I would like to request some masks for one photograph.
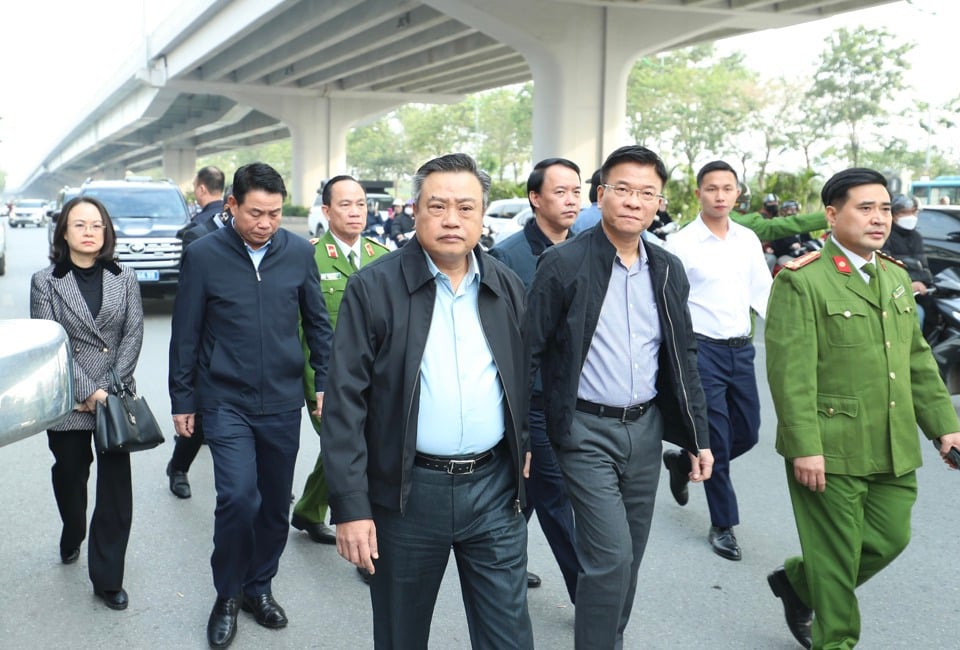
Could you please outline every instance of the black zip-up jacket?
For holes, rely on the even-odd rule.
[[[349,278],[339,310],[320,434],[323,463],[330,495],[331,521],[337,523],[372,518],[371,503],[402,513],[410,492],[416,448],[421,365],[435,304],[436,282],[427,265],[423,250],[415,236],[407,245],[361,268]],[[499,375],[504,394],[505,436],[516,478],[516,505],[525,505],[522,467],[528,444],[526,426],[527,409],[526,378],[520,329],[523,313],[524,287],[515,274],[477,246],[474,250],[480,270],[479,317]]]
[[[926,255],[922,234],[915,230],[907,230],[894,223],[891,228],[890,234],[883,247],[883,251],[902,261],[912,281],[922,282],[927,286],[932,286],[933,278]]]
[[[581,372],[597,325],[616,255],[616,250],[599,224],[574,238],[547,249],[539,258],[538,267],[528,295],[524,332],[530,380],[541,369],[548,435],[555,446],[567,449]],[[705,400],[697,368],[697,346],[687,305],[689,284],[680,260],[661,247],[644,244],[649,263],[662,334],[658,363],[656,403],[664,418],[664,438],[694,453],[710,446]]]
[[[304,403],[302,383],[304,358],[298,332],[300,317],[310,352],[310,363],[316,373],[316,391],[321,392],[325,389],[332,331],[321,288],[313,247],[308,241],[280,228],[274,235],[257,271],[239,234],[229,224],[184,248],[180,278],[172,321],[169,368],[169,389],[173,414],[196,413],[200,408],[232,407],[245,414],[271,414],[300,409]]]

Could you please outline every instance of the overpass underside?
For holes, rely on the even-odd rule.
[[[533,80],[535,85],[532,160],[556,154],[576,160],[587,170],[598,164],[606,153],[625,141],[626,78],[636,58],[668,49],[798,23],[890,1],[886,0],[434,0],[196,0],[148,37],[146,60],[133,63],[109,95],[72,130],[45,159],[23,189],[47,193],[90,176],[107,177],[163,166],[165,174],[186,185],[192,177],[197,157],[291,137],[293,144],[293,200],[308,204],[320,180],[345,170],[348,129],[408,102],[453,102],[472,92]]]

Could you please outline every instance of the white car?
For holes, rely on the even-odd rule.
[[[24,199],[15,202],[13,210],[8,217],[9,222],[12,227],[23,226],[30,224],[40,228],[44,223],[46,216],[47,202],[40,199]]]
[[[329,226],[327,217],[323,214],[322,207],[322,197],[319,191],[316,195],[314,203],[311,207],[308,214],[308,231],[311,237],[320,237],[325,233]]]
[[[518,230],[513,220],[522,211],[531,209],[528,199],[522,198],[512,198],[495,200],[490,203],[483,217],[483,224],[489,231],[489,235],[493,242],[498,241]]]

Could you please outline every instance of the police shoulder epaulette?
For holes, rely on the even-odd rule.
[[[377,247],[389,250],[385,245],[378,240],[374,238],[370,237],[363,237],[364,241],[372,244]]]
[[[905,268],[905,263],[902,261],[882,251],[876,251],[877,255],[884,259],[888,260],[896,264],[902,268]]]
[[[308,240],[311,245],[316,246],[320,240],[319,238],[315,237],[313,237]]]
[[[793,271],[797,270],[818,259],[821,255],[821,251],[812,251],[798,258],[792,260],[783,265],[784,267]]]

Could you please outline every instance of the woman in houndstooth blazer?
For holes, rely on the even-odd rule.
[[[74,410],[48,432],[48,443],[55,460],[51,471],[54,493],[63,524],[60,545],[61,560],[67,565],[76,561],[86,528],[87,481],[93,456],[91,445],[97,402],[106,398],[111,367],[131,386],[142,343],[143,315],[138,283],[132,270],[120,267],[114,259],[115,232],[105,206],[92,197],[79,196],[64,205],[54,233],[50,258],[53,265],[33,275],[31,287],[31,317],[56,321],[66,330],[73,353]],[[132,519],[132,491],[129,454],[123,453],[97,454],[98,467],[95,509],[90,524],[88,567],[95,594],[113,609],[125,609],[129,600],[123,586],[124,560]]]

